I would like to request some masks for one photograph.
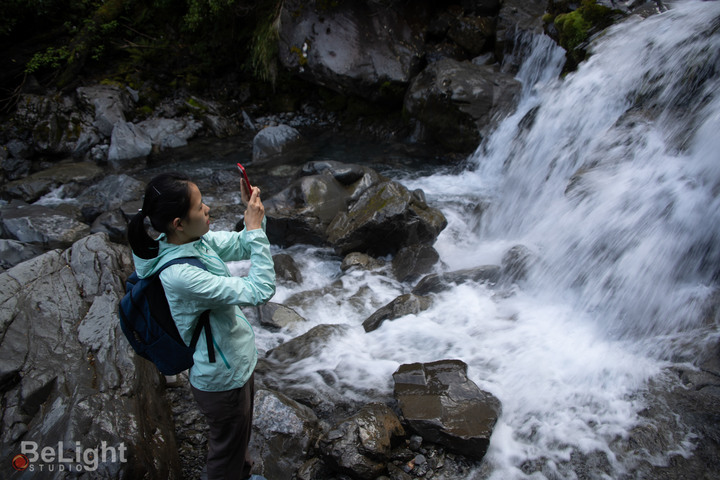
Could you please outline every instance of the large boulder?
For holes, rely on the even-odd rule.
[[[495,118],[512,111],[519,97],[522,85],[510,75],[499,72],[492,66],[478,65],[446,58],[430,64],[421,74],[414,78],[405,96],[405,108],[409,114],[418,119],[425,127],[429,136],[444,146],[454,151],[470,151],[475,149],[481,141],[483,129],[489,126]]]
[[[276,125],[267,127],[258,132],[253,139],[253,160],[260,160],[274,156],[284,152],[299,144],[303,140],[298,130],[288,125]]]
[[[116,124],[126,122],[126,114],[130,113],[134,103],[133,98],[129,91],[118,86],[114,85],[93,85],[77,88],[76,93],[79,101],[79,105],[92,113],[93,119],[93,125],[103,137],[110,137]]]
[[[60,210],[38,205],[30,205],[23,202],[13,202],[0,208],[0,233],[2,237],[51,248],[67,248],[74,242],[82,238],[90,233],[90,226],[64,213]]]
[[[428,441],[443,445],[449,450],[474,459],[482,459],[489,445],[491,434],[501,412],[500,401],[490,393],[482,391],[467,376],[467,365],[460,360],[443,360],[424,364],[418,363],[401,365],[393,375],[395,383],[394,392],[405,420],[412,429]]]
[[[383,255],[398,252],[402,247],[418,244],[431,244],[448,223],[440,211],[427,205],[421,191],[411,192],[400,184],[380,175],[368,167],[327,161],[329,162],[313,162],[305,166],[302,177],[296,180],[287,188],[266,202],[265,206],[268,219],[267,230],[272,243],[285,246],[301,243],[335,246],[342,254],[356,252]]]
[[[319,433],[318,419],[311,409],[294,401],[281,393],[261,389],[256,392],[254,401],[253,430],[249,450],[255,461],[253,471],[271,479],[290,479],[302,464],[315,443]]]
[[[348,95],[358,95],[371,100],[401,98],[404,88],[420,68],[423,55],[423,32],[419,24],[411,21],[417,15],[418,9],[414,4],[397,3],[391,7],[371,2],[305,2],[293,0],[284,2],[280,15],[279,42],[279,58],[284,66],[309,81]]]
[[[110,243],[105,235],[87,236],[65,251],[54,250],[20,264],[0,274],[0,392],[3,408],[0,455],[5,465],[10,465],[13,457],[24,451],[31,462],[28,468],[38,472],[44,467],[43,479],[65,479],[69,471],[94,478],[120,479],[125,478],[167,479],[181,477],[170,410],[162,394],[160,377],[154,366],[134,355],[120,329],[116,312],[119,299],[124,290],[122,277],[133,268],[129,249]],[[24,478],[29,472],[7,470],[7,479]],[[45,459],[37,457],[39,452],[46,452]]]
[[[30,141],[29,150],[26,154],[39,153],[54,155],[69,155],[75,150],[75,145],[83,131],[93,128],[91,124],[91,118],[78,109],[73,98],[69,96],[52,95],[44,96],[32,94],[25,94],[20,96],[14,116],[13,122],[20,130],[29,134],[27,137]]]
[[[24,178],[7,183],[1,188],[4,194],[30,203],[34,202],[44,195],[61,186],[71,187],[67,184],[88,184],[102,176],[103,171],[99,166],[88,162],[78,162],[76,163],[61,163],[32,174]]]
[[[396,182],[386,180],[372,186],[344,211],[340,211],[328,227],[327,234],[329,242],[344,254],[355,252],[364,252],[377,256],[397,253],[401,248],[417,244],[432,244],[448,222],[439,210],[428,206],[421,191],[410,192],[407,188]]]
[[[323,455],[335,469],[356,479],[365,480],[374,480],[386,471],[386,465],[389,461],[392,450],[406,434],[398,417],[386,404],[369,404],[353,416],[338,423],[319,440],[318,444]]]

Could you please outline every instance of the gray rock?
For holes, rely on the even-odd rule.
[[[417,244],[402,248],[394,257],[392,263],[393,273],[398,280],[402,282],[418,277],[429,272],[432,268],[439,260],[439,254],[431,245],[423,244]]]
[[[32,174],[20,180],[13,181],[8,183],[2,187],[3,192],[12,197],[21,199],[27,202],[32,203],[59,186],[71,183],[78,184],[88,184],[101,176],[103,172],[101,168],[89,162],[79,162],[77,163],[67,163],[59,164]]]
[[[531,35],[543,34],[543,23],[542,18],[548,6],[548,2],[544,0],[504,0],[497,17],[495,50],[497,58],[501,60],[511,56],[503,69],[514,74],[519,68],[520,56],[512,55],[520,41],[527,38]]]
[[[299,337],[294,338],[269,351],[267,355],[268,360],[281,364],[278,366],[288,366],[303,359],[307,358],[319,352],[332,336],[345,334],[349,328],[347,325],[318,325]]]
[[[126,119],[125,114],[129,112],[133,104],[132,96],[125,90],[117,86],[107,85],[94,85],[86,87],[80,87],[76,89],[77,96],[81,104],[86,106],[94,115],[94,126],[104,137],[110,137],[116,125],[126,123]]]
[[[427,205],[419,196],[413,194],[401,184],[390,181],[382,181],[363,192],[359,199],[348,207],[346,211],[339,212],[327,229],[327,240],[342,253],[363,252],[376,256],[396,253],[402,247],[415,244],[432,243],[448,223],[440,211]]]
[[[202,123],[195,120],[189,117],[179,119],[157,118],[151,118],[143,121],[137,124],[137,128],[150,138],[151,147],[161,151],[168,148],[174,148],[186,146],[190,138],[193,138],[202,127]]]
[[[488,283],[494,285],[500,278],[502,270],[500,266],[490,265],[477,267],[439,274],[431,274],[423,277],[413,289],[411,292],[417,295],[426,295],[430,293],[438,293],[449,289],[454,284],[462,284],[469,281],[484,283]]]
[[[480,390],[467,376],[467,365],[459,360],[443,360],[436,362],[422,364],[418,363],[402,365],[393,375],[395,383],[394,392],[405,420],[411,428],[426,440],[443,445],[450,450],[473,459],[482,459],[489,445],[491,434],[501,412],[500,402],[492,394]]]
[[[346,271],[352,268],[359,268],[363,270],[376,270],[383,267],[385,265],[384,261],[372,257],[366,254],[358,252],[352,252],[345,256],[341,264],[341,271]]]
[[[5,237],[28,243],[37,244],[52,248],[67,247],[76,241],[90,233],[90,227],[85,224],[54,209],[42,206],[19,203],[14,203],[0,208],[0,229]]]
[[[0,239],[0,266],[3,269],[8,269],[24,261],[35,257],[43,253],[45,250],[35,245],[26,244],[15,240],[5,239]]]
[[[144,158],[152,152],[152,139],[143,129],[131,123],[123,122],[118,122],[112,130],[111,141],[107,159],[109,164],[115,169],[120,169],[132,164],[128,161]]]
[[[363,322],[363,327],[366,332],[370,332],[375,330],[381,326],[384,321],[389,320],[393,320],[411,314],[416,314],[429,308],[432,302],[430,298],[411,294],[403,294],[375,312]]]
[[[273,259],[275,270],[277,280],[278,279],[290,281],[298,284],[302,283],[303,277],[299,267],[291,255],[282,253],[280,254],[273,255]]]
[[[92,129],[91,118],[83,113],[77,106],[73,98],[66,95],[52,95],[44,96],[32,94],[25,94],[20,97],[14,117],[14,122],[22,131],[29,132],[31,139],[27,149],[23,156],[29,156],[30,152],[35,153],[40,152],[53,155],[69,155],[74,151],[76,142],[83,131],[87,129]]]
[[[123,278],[133,266],[128,248],[110,243],[105,235],[99,234],[83,238],[66,251],[54,250],[20,264],[0,274],[0,392],[3,408],[0,455],[4,463],[21,451],[20,441],[35,442],[39,448],[57,448],[61,441],[70,451],[102,448],[103,444],[115,453],[114,459],[106,449],[106,461],[101,461],[92,476],[98,478],[180,479],[179,462],[169,410],[160,390],[160,375],[151,364],[134,356],[118,326],[117,305],[123,290]],[[64,479],[68,473],[55,470],[42,477],[50,479]],[[17,471],[6,478],[20,478],[23,474]]]
[[[253,140],[253,160],[258,160],[274,156],[284,152],[301,142],[302,138],[299,132],[294,128],[287,125],[279,125],[264,128],[256,134]]]
[[[347,208],[348,194],[342,186],[330,175],[314,175],[303,177],[295,181],[287,188],[271,198],[265,204],[267,220],[267,234],[273,244],[288,246],[298,243],[321,245],[327,244],[326,231],[327,227],[339,212]]]
[[[415,23],[408,21],[416,12],[411,4],[406,7],[396,3],[395,8],[361,2],[343,2],[330,6],[316,2],[293,1],[284,2],[280,16],[279,58],[284,66],[309,81],[348,95],[357,95],[376,101],[394,96],[393,86],[399,86],[401,92],[420,67],[423,54],[423,31]]]
[[[281,329],[286,328],[295,324],[307,321],[302,317],[293,309],[284,305],[272,302],[268,302],[268,303],[258,307],[256,307],[258,315],[258,320],[261,325],[267,328],[276,329]]]
[[[494,118],[510,112],[514,107],[520,92],[520,83],[511,76],[498,72],[492,66],[482,66],[450,59],[443,59],[429,65],[421,74],[414,78],[405,96],[405,110],[423,123],[431,137],[446,147],[456,151],[466,151],[475,149],[480,143],[482,130],[488,127]]]
[[[145,187],[144,183],[125,174],[113,174],[105,177],[100,181],[83,191],[76,199],[79,204],[84,207],[92,207],[102,212],[108,211],[121,208],[130,202],[141,200],[144,194]]]
[[[328,432],[320,438],[318,445],[324,457],[339,471],[356,479],[367,480],[373,480],[386,471],[386,465],[390,459],[390,453],[392,449],[405,434],[404,430],[397,415],[385,404],[371,404],[364,407],[360,412],[336,425]]]
[[[299,469],[312,449],[319,434],[318,419],[312,410],[277,392],[261,389],[256,392],[254,401],[253,430],[249,450],[255,461],[253,471],[271,479],[292,478],[295,471]]]

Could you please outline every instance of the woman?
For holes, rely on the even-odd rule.
[[[251,433],[254,387],[253,371],[258,360],[252,328],[240,309],[240,305],[256,305],[266,303],[275,294],[275,272],[268,239],[264,230],[265,218],[259,190],[256,186],[249,193],[241,181],[241,196],[247,207],[244,220],[245,228],[240,232],[210,232],[209,207],[204,204],[198,187],[185,176],[178,174],[162,174],[152,179],[146,187],[142,210],[129,222],[128,235],[137,272],[143,278],[151,275],[169,260],[184,257],[198,257],[208,270],[185,264],[175,264],[162,271],[160,275],[172,315],[185,342],[189,344],[198,318],[203,311],[210,309],[210,321],[216,360],[213,364],[209,360],[204,330],[198,342],[189,375],[192,392],[210,427],[208,442],[207,473],[209,479],[245,479],[250,477],[252,462],[248,456],[248,445]],[[251,259],[251,267],[247,277],[232,277],[225,261]],[[150,238],[145,228],[144,219],[149,219],[154,229],[161,233],[157,239]]]

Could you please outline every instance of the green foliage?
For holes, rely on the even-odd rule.
[[[196,31],[204,24],[211,20],[225,15],[229,13],[230,9],[237,0],[187,0],[188,11],[184,17],[184,27],[191,31]]]
[[[279,2],[276,6],[272,14],[266,16],[264,20],[257,27],[254,32],[250,55],[250,60],[254,75],[258,78],[274,85],[277,78],[277,63],[279,32],[279,9],[283,2]],[[298,55],[301,59],[307,61],[302,55]]]
[[[70,55],[70,52],[67,46],[62,46],[58,48],[49,47],[43,52],[36,53],[27,64],[25,70],[28,73],[34,73],[42,69],[48,68],[57,69],[66,62]]]

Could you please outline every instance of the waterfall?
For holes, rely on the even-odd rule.
[[[578,71],[550,85],[536,83],[516,114],[499,128],[497,135],[473,157],[478,175],[496,179],[482,234],[482,238],[513,238],[536,251],[540,263],[529,283],[551,295],[572,298],[576,307],[591,314],[609,335],[639,339],[676,334],[702,325],[704,302],[720,272],[720,215],[717,193],[720,177],[717,132],[720,125],[720,5],[716,2],[689,2],[677,4],[670,12],[645,19],[633,18],[612,29],[594,44],[591,57]]]
[[[274,302],[289,302],[307,322],[281,332],[257,331],[258,348],[265,351],[319,324],[347,324],[348,333],[329,339],[321,352],[294,365],[286,381],[327,394],[327,398],[375,401],[392,393],[392,374],[401,364],[455,358],[467,362],[469,378],[501,400],[504,410],[493,434],[483,470],[467,478],[517,479],[528,478],[632,478],[639,463],[662,464],[669,454],[691,455],[692,433],[680,425],[671,430],[650,425],[668,448],[663,452],[641,452],[622,443],[642,421],[638,412],[647,407],[644,391],[675,362],[691,363],[702,349],[719,341],[717,320],[707,315],[707,301],[715,291],[720,273],[720,75],[720,2],[682,1],[661,14],[646,18],[630,17],[593,40],[590,58],[565,78],[560,75],[564,52],[544,35],[529,38],[517,78],[523,83],[523,96],[514,114],[507,116],[468,160],[466,169],[398,179],[409,188],[423,188],[430,204],[441,209],[449,222],[434,246],[441,256],[437,272],[500,263],[507,250],[520,244],[530,252],[527,276],[515,285],[497,288],[468,282],[434,296],[431,309],[384,323],[380,329],[365,334],[361,321],[413,286],[394,281],[388,272],[340,271],[340,260],[325,250],[301,246],[288,249],[305,274],[301,288],[279,286]]]

